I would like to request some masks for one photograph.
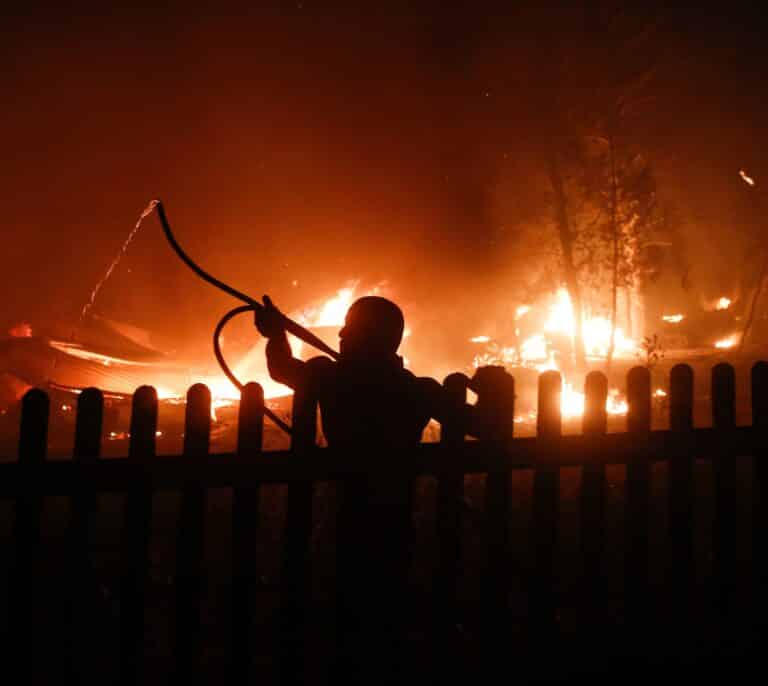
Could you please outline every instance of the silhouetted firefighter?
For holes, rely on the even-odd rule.
[[[294,358],[285,333],[282,315],[265,295],[263,310],[256,314],[256,327],[269,340],[265,349],[271,378],[293,388],[310,388],[318,399],[324,434],[331,448],[345,450],[365,461],[365,476],[346,482],[339,517],[338,545],[340,552],[338,575],[342,632],[353,640],[355,654],[369,649],[389,651],[386,646],[402,627],[410,525],[410,483],[395,471],[402,453],[418,444],[430,419],[444,420],[458,413],[469,435],[490,439],[504,433],[493,398],[506,389],[511,379],[501,367],[488,367],[478,370],[468,386],[478,394],[478,404],[457,406],[442,386],[432,378],[418,377],[404,368],[402,358],[397,355],[405,327],[401,308],[385,298],[373,296],[360,298],[349,308],[340,334],[340,355],[337,362],[323,356],[304,361]]]

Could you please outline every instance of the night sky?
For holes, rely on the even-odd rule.
[[[362,4],[356,8],[305,1],[202,9],[189,3],[161,8],[121,9],[104,4],[48,8],[29,5],[4,18],[0,40],[5,98],[0,118],[3,133],[4,237],[1,259],[4,326],[23,318],[45,332],[64,336],[148,200],[161,196],[181,240],[209,269],[255,295],[269,291],[287,310],[334,290],[353,277],[371,284],[386,279],[406,307],[435,310],[435,323],[481,309],[476,303],[488,290],[505,288],[526,265],[515,251],[515,235],[495,210],[494,193],[513,159],[529,157],[551,56],[583,35],[583,7],[476,3],[452,10],[437,2]],[[654,166],[660,191],[685,217],[687,253],[700,282],[711,265],[716,286],[725,286],[740,258],[729,235],[734,224],[761,232],[760,178],[767,178],[764,29],[757,10],[728,3],[719,12],[643,7],[637,21],[652,19],[657,35],[657,69],[648,88],[652,100],[625,132],[645,149]],[[152,217],[96,303],[95,312],[156,330],[173,326],[174,334],[204,338],[228,301],[189,276],[164,243]],[[737,177],[740,166],[751,170],[759,184],[751,190]],[[712,263],[720,255],[731,261],[724,269]]]

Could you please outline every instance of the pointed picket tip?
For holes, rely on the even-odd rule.
[[[148,385],[144,385],[137,388],[133,396],[130,429],[129,458],[143,460],[154,456],[155,452],[158,406],[158,399],[156,389]]]
[[[25,393],[22,399],[18,449],[19,461],[28,463],[44,461],[47,453],[47,440],[50,405],[48,394],[37,388],[33,388]]]
[[[263,443],[263,429],[265,409],[264,393],[261,385],[255,382],[248,382],[243,386],[238,414],[238,427],[237,450],[240,455],[251,455],[261,451]]]
[[[78,459],[95,459],[101,455],[101,436],[103,425],[103,394],[98,388],[90,387],[83,390],[78,397],[73,458]]]

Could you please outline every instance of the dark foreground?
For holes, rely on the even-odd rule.
[[[346,683],[433,684],[504,680],[526,683],[569,682],[587,677],[594,683],[740,678],[762,668],[765,628],[752,577],[750,511],[746,504],[740,513],[738,588],[733,588],[726,608],[715,603],[711,575],[711,468],[704,462],[697,466],[696,584],[692,588],[692,605],[684,615],[675,615],[676,599],[668,597],[664,464],[654,467],[652,490],[651,580],[645,617],[628,624],[623,587],[623,467],[609,467],[603,609],[583,592],[577,526],[580,469],[563,469],[557,569],[557,606],[551,627],[531,626],[528,620],[529,591],[532,583],[529,538],[532,474],[522,470],[512,475],[508,604],[492,616],[481,611],[487,555],[483,476],[470,474],[465,481],[462,564],[457,610],[452,616],[439,617],[443,609],[432,607],[431,584],[436,562],[435,481],[426,477],[417,481],[412,562],[399,631],[385,638],[363,630],[353,637],[350,654],[333,663],[338,648],[335,603],[335,486],[327,483],[315,487],[312,544],[312,596],[303,613],[302,657],[282,658],[285,642],[280,629],[280,539],[284,522],[285,487],[273,486],[262,488],[259,527],[253,540],[258,562],[258,590],[253,600],[252,683],[277,684],[288,669],[299,684]],[[119,591],[121,565],[119,539],[123,497],[100,496],[100,511],[92,543],[94,567],[86,602],[72,613],[64,553],[69,504],[65,498],[46,498],[45,559],[41,561],[40,593],[28,611],[36,636],[30,659],[24,661],[25,683],[115,683],[120,620]],[[206,521],[202,656],[191,680],[196,683],[235,683],[229,659],[232,609],[231,492],[220,488],[209,492]],[[164,684],[174,681],[178,668],[173,657],[175,548],[180,499],[178,493],[160,492],[155,496],[144,644],[144,666],[139,683]],[[1,502],[3,587],[7,589],[12,511],[10,502]],[[739,489],[750,490],[751,459],[739,464]],[[31,646],[15,646],[5,657],[21,658]],[[360,659],[364,647],[375,648],[372,658]],[[2,644],[13,647],[14,626]],[[372,597],[382,590],[371,587]]]

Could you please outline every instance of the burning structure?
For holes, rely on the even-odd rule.
[[[731,354],[740,349],[762,260],[759,162],[753,152],[762,125],[747,127],[743,113],[761,113],[760,87],[727,90],[756,70],[739,49],[727,59],[700,54],[684,76],[669,55],[684,45],[689,54],[719,41],[682,39],[673,8],[660,12],[669,23],[640,10],[595,9],[586,23],[581,8],[543,6],[487,22],[472,10],[428,8],[417,22],[387,11],[351,22],[293,17],[254,7],[248,20],[218,24],[216,60],[186,74],[221,105],[202,112],[197,88],[180,88],[169,101],[166,83],[125,79],[120,84],[103,74],[134,74],[138,57],[148,72],[164,61],[167,33],[136,8],[121,15],[115,41],[104,40],[112,29],[83,24],[70,34],[48,34],[31,48],[22,31],[12,33],[41,87],[30,88],[21,71],[12,84],[30,106],[9,111],[15,167],[8,196],[25,199],[10,209],[8,225],[16,227],[4,266],[8,284],[39,283],[52,295],[48,313],[36,305],[38,291],[16,287],[7,317],[62,318],[50,335],[18,338],[19,331],[2,342],[2,404],[7,413],[29,385],[79,389],[93,383],[122,398],[141,383],[154,383],[167,404],[179,403],[190,382],[209,383],[222,418],[238,394],[212,361],[202,310],[218,311],[214,296],[189,295],[188,331],[202,332],[189,346],[151,345],[137,330],[180,329],[181,316],[165,298],[179,279],[167,252],[131,243],[137,277],[113,262],[104,279],[126,278],[110,308],[89,299],[79,339],[68,335],[87,289],[95,282],[137,202],[159,188],[176,203],[192,253],[248,289],[261,288],[332,346],[342,313],[324,305],[368,292],[362,285],[348,293],[347,279],[376,284],[387,278],[413,329],[405,353],[414,372],[438,377],[484,364],[503,364],[520,379],[520,417],[528,417],[527,392],[541,369],[560,369],[577,415],[583,374],[589,367],[642,362],[644,338],[655,336],[666,350]],[[233,325],[225,331],[223,347],[239,378],[259,380],[274,400],[287,391],[268,380],[259,343]],[[64,93],[105,93],[114,100],[104,115],[84,128],[80,98],[62,99],[45,85],[61,79]],[[58,159],[89,159],[47,187],[48,202],[28,202],[58,145]],[[120,42],[130,29],[161,32],[141,56]],[[201,53],[193,32],[174,34],[174,55]],[[257,104],[232,95],[249,91],[255,73],[269,86]],[[146,163],[148,140],[158,160],[179,160],[179,173],[169,174],[166,163]],[[699,23],[720,37],[721,22],[700,11]],[[66,216],[66,229],[41,236],[34,227],[58,226]],[[94,140],[113,140],[120,130],[121,146],[101,149]],[[78,247],[78,269],[59,257]],[[346,33],[340,28],[370,21],[369,30]],[[622,408],[622,388],[616,383],[612,411]],[[136,103],[167,102],[147,115]],[[190,69],[195,60],[180,59],[171,71]],[[95,335],[95,315],[112,319]],[[264,41],[256,51],[252,37],[256,26]],[[724,124],[723,97],[734,103]],[[350,104],[350,83],[356,88],[358,108]],[[102,72],[89,68],[104,60],[112,66]],[[303,51],[285,51],[287,37]],[[329,54],[328,64],[312,61],[317,54]],[[64,55],[69,68],[53,73]],[[727,78],[711,67],[735,69]]]

